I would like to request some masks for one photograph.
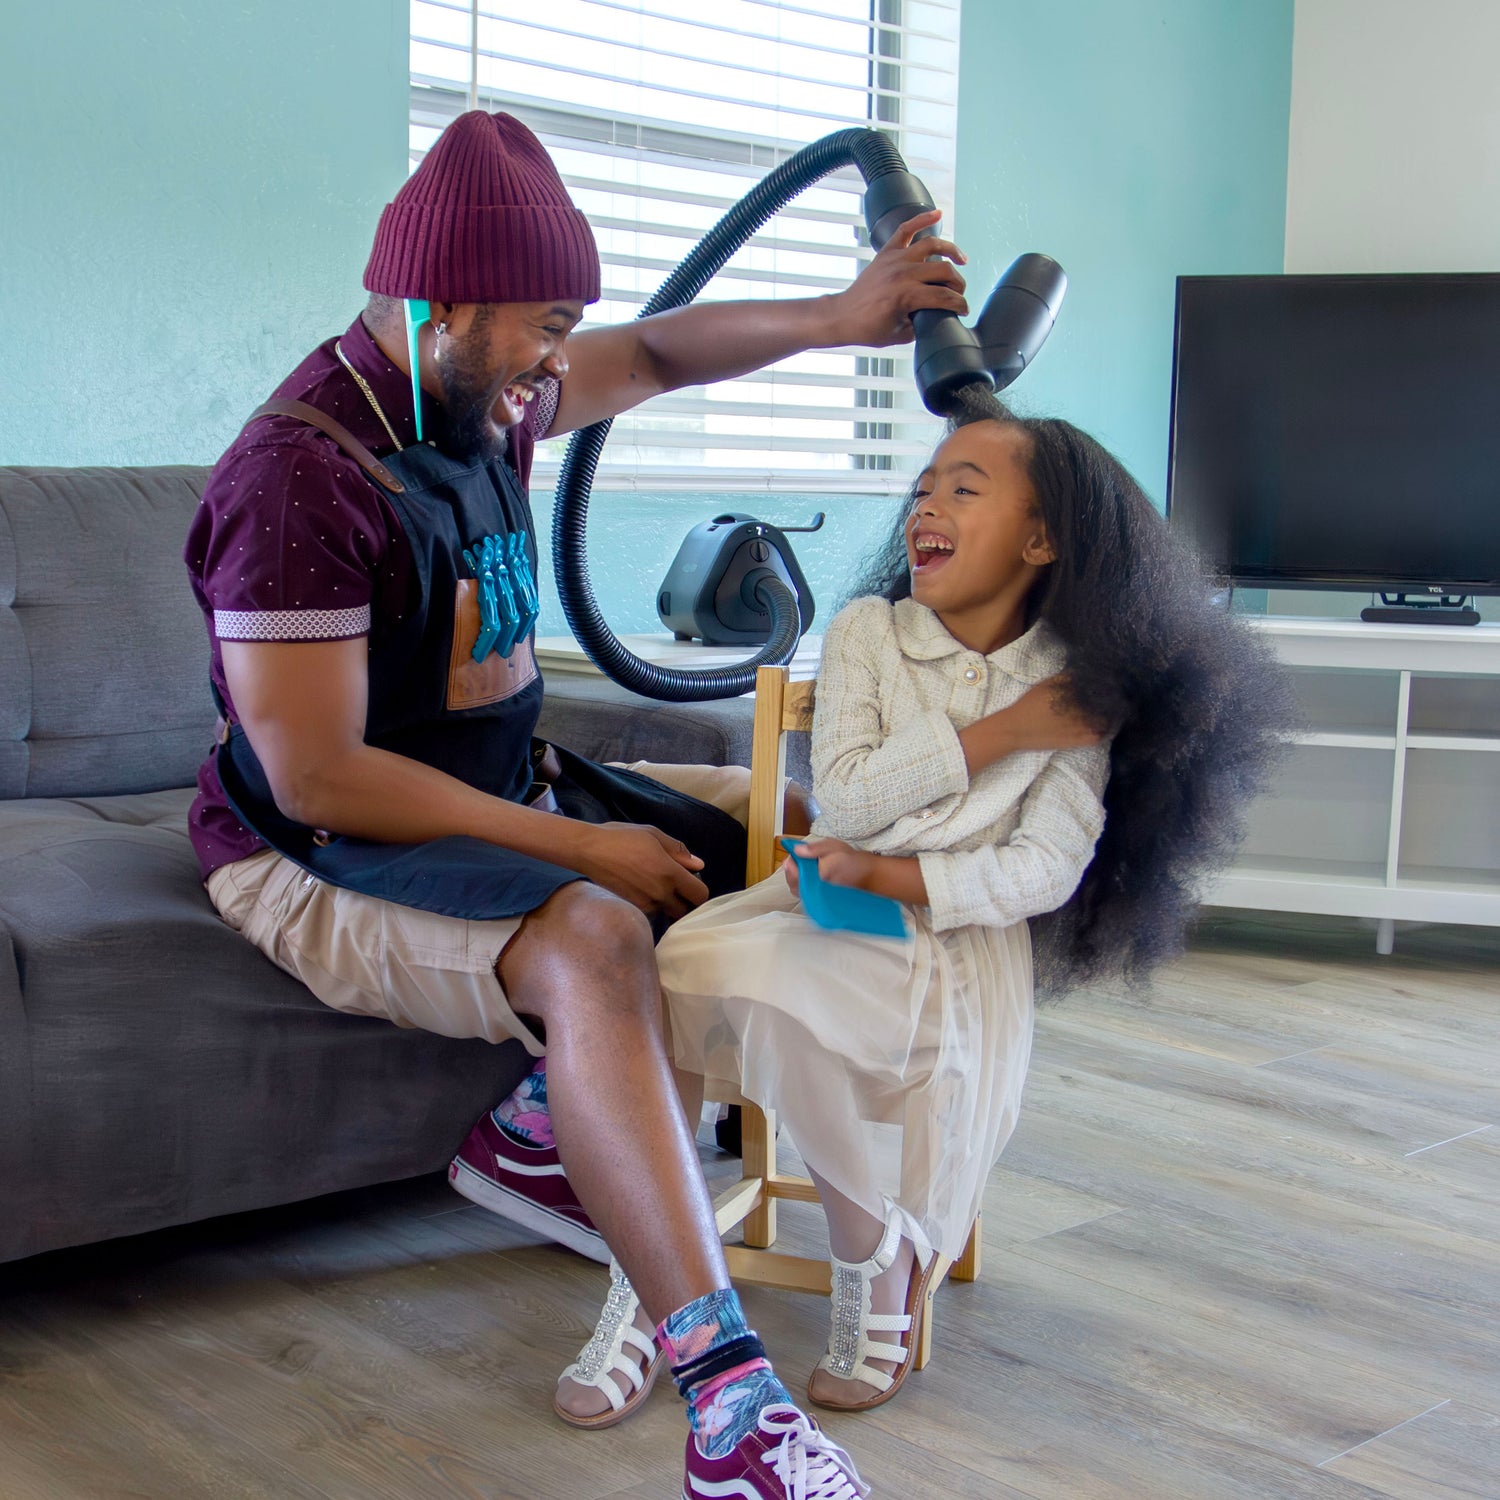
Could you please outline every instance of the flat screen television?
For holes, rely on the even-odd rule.
[[[1168,492],[1168,519],[1209,567],[1239,586],[1354,590],[1428,597],[1500,593],[1500,274],[1184,276],[1177,283]]]

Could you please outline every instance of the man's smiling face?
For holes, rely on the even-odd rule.
[[[436,343],[436,363],[442,385],[446,422],[444,447],[456,457],[468,459],[492,458],[504,453],[508,428],[520,423],[540,381],[549,378],[562,380],[567,374],[566,339],[582,317],[585,305],[579,300],[554,302],[465,304],[456,308]]]

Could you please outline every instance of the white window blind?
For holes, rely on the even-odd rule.
[[[465,108],[505,109],[530,125],[547,145],[576,203],[591,219],[602,256],[604,292],[584,324],[629,321],[683,256],[738,198],[802,145],[852,124],[885,130],[941,207],[951,210],[960,0],[600,0],[554,0],[521,9],[497,0],[412,0],[410,137],[413,168],[444,126]],[[934,427],[911,386],[909,348],[884,351],[824,351],[803,355],[737,380],[674,392],[616,420],[597,475],[602,488],[890,492],[892,470],[909,470],[930,450]],[[803,193],[734,257],[698,300],[814,296],[844,288],[868,259],[858,172],[850,167]],[[565,446],[549,442],[538,453],[537,480],[546,483]]]

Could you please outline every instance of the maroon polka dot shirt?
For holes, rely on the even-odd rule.
[[[193,589],[209,630],[212,680],[233,711],[222,665],[220,641],[312,641],[368,636],[374,623],[410,609],[415,577],[405,533],[382,491],[322,432],[293,418],[274,416],[258,420],[238,436],[214,468],[189,530],[184,554]],[[335,418],[378,457],[395,451],[389,434],[364,393],[337,357],[335,345],[369,385],[403,447],[417,442],[409,378],[392,364],[358,318],[343,335],[320,346],[276,389],[275,396],[308,402]],[[245,829],[229,807],[210,757],[201,768],[189,826],[205,880],[215,868],[256,852],[265,845]],[[525,423],[512,433],[512,449],[524,485],[529,477],[534,441],[546,433],[557,407],[554,382],[526,410]],[[424,394],[424,432],[435,428],[441,410]]]

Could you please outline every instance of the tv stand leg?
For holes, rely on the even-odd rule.
[[[1378,919],[1376,930],[1376,952],[1381,956],[1390,956],[1393,952],[1394,946],[1395,924],[1393,919]]]

